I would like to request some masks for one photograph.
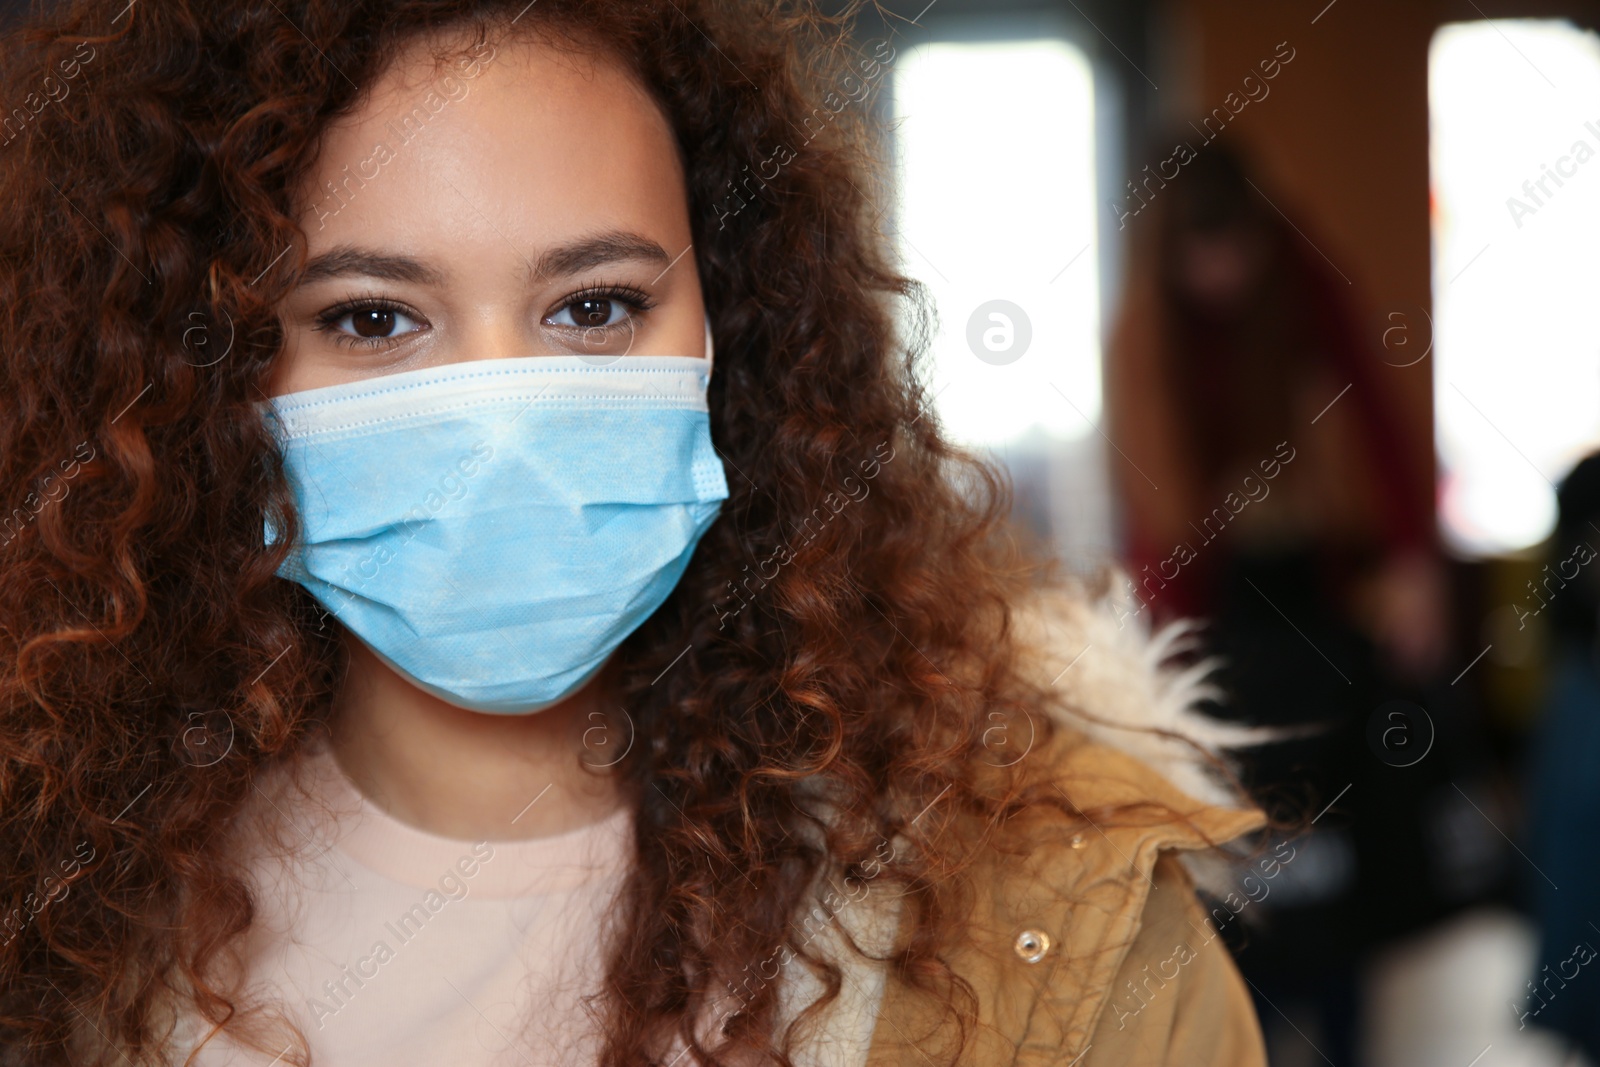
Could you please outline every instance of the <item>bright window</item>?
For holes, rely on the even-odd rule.
[[[940,318],[929,383],[942,424],[956,440],[976,446],[1005,446],[1035,428],[1060,441],[1092,435],[1101,415],[1099,256],[1096,234],[1094,95],[1090,62],[1078,47],[1060,38],[988,42],[931,42],[904,50],[895,65],[893,92],[899,165],[899,229],[903,271],[927,284]]]
[[[1494,20],[1445,25],[1435,34],[1430,51],[1430,82],[1436,438],[1441,470],[1441,527],[1447,544],[1468,557],[1510,552],[1533,546],[1551,533],[1555,517],[1554,483],[1600,442],[1600,262],[1594,248],[1600,237],[1600,38],[1562,21]]]

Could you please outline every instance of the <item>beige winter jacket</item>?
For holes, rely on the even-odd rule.
[[[1072,823],[1056,808],[1034,812],[1009,823],[1004,832],[1028,846],[1023,856],[985,847],[972,875],[979,894],[964,944],[949,960],[978,994],[981,1025],[961,1062],[979,1067],[1133,1067],[1265,1067],[1265,1052],[1249,990],[1223,943],[1245,902],[1236,890],[1208,915],[1179,854],[1209,849],[1262,826],[1265,818],[1255,809],[1236,807],[1194,751],[1144,731],[1068,724],[1049,749],[1027,752],[1026,766],[1058,787],[1079,811],[1094,812],[1145,801],[1167,806],[1185,818],[1130,826]],[[1043,666],[1052,673],[1073,662],[1060,681],[1076,703],[1098,719],[1129,727],[1161,727],[1219,745],[1226,735],[1194,714],[1195,700],[1205,692],[1203,667],[1183,673],[1162,667],[1181,633],[1173,629],[1150,640],[1124,600],[1055,602],[1038,630]],[[924,1067],[949,1045],[953,1031],[938,1032],[936,1012],[886,971],[865,1067]],[[1219,894],[1242,877],[1223,870]],[[1277,868],[1263,865],[1254,881],[1272,877]]]
[[[1079,739],[1054,764],[1061,786],[1080,809],[1144,798],[1171,804],[1188,815],[1189,825],[1074,831],[1054,810],[1008,828],[1037,842],[1025,860],[993,854],[973,875],[980,893],[967,943],[950,962],[978,993],[982,1027],[963,1062],[982,1067],[1130,1067],[1135,1064],[1198,1067],[1265,1067],[1265,1054],[1250,995],[1218,933],[1231,912],[1210,918],[1195,896],[1190,878],[1174,854],[1227,840],[1262,825],[1258,813],[1195,804],[1144,765],[1117,750]],[[887,981],[866,1067],[920,1067],[944,1046],[921,999],[909,996],[891,975]]]

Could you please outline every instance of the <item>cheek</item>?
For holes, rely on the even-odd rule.
[[[293,329],[285,326],[284,332],[285,340],[282,348],[271,365],[263,388],[268,397],[275,397],[312,387],[302,383],[305,376],[301,364],[301,347]]]

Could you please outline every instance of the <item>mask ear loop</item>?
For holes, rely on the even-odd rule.
[[[713,336],[709,321],[709,315],[705,319],[705,352],[704,357],[708,363],[707,374],[708,379],[712,369],[714,350]]]

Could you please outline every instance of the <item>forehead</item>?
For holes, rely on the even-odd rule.
[[[302,192],[302,220],[313,248],[345,241],[456,239],[528,248],[587,231],[640,225],[648,219],[686,224],[687,207],[683,173],[670,123],[655,100],[620,61],[601,50],[581,50],[526,37],[486,45],[475,55],[435,63],[436,41],[419,41],[405,48],[355,109],[325,130],[319,155]]]

